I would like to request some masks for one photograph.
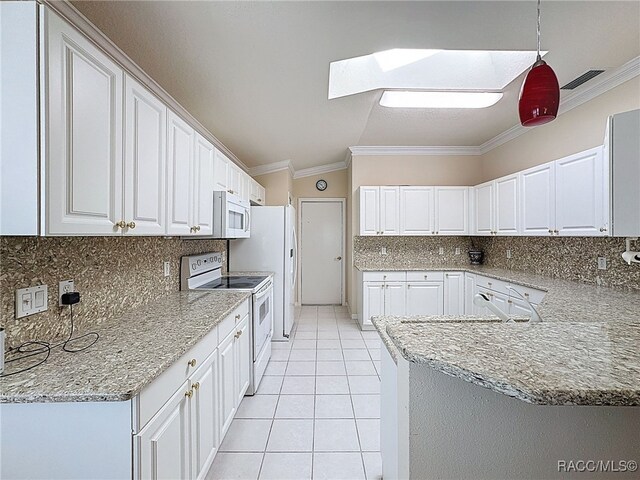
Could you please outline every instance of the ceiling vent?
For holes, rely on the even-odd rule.
[[[560,88],[563,90],[572,90],[576,88],[597,76],[604,72],[604,70],[589,70],[583,74],[573,80]]]

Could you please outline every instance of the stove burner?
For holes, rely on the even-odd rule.
[[[256,287],[266,279],[266,276],[231,276],[229,277],[222,277],[214,281],[201,286],[200,289],[252,289]]]

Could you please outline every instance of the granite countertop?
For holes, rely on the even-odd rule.
[[[361,271],[461,271],[473,273],[545,291],[545,296],[538,308],[543,323],[501,323],[496,317],[458,316],[373,317],[373,323],[394,360],[401,356],[410,362],[429,366],[444,373],[530,403],[549,405],[640,405],[640,292],[596,286],[513,271],[479,266],[453,267],[399,266],[391,268],[378,265],[358,265]]]
[[[193,291],[171,294],[132,311],[120,318],[105,322],[89,330],[98,332],[100,337],[96,344],[84,351],[76,353],[63,352],[60,347],[53,350],[45,363],[28,371],[0,379],[0,403],[96,401],[124,401],[132,398],[208,333],[215,326],[250,296],[250,292]],[[10,369],[6,368],[4,373],[11,373]]]

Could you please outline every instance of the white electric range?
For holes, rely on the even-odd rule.
[[[266,275],[229,274],[222,276],[222,265],[223,257],[221,253],[215,252],[204,254],[181,257],[181,290],[220,290],[243,291],[251,292],[252,296],[250,315],[249,329],[252,340],[252,367],[250,384],[247,394],[253,395],[257,390],[271,356],[271,341],[273,334],[273,286],[271,276]]]

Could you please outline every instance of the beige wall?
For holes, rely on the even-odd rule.
[[[597,146],[603,143],[607,117],[613,114],[640,108],[640,77],[635,77],[612,90],[559,116],[556,120],[548,124],[535,128],[509,142],[490,151],[481,158],[482,172],[482,181],[490,180]]]
[[[347,169],[306,177],[293,179],[293,195],[297,198],[346,198],[348,191],[348,180]],[[321,179],[326,180],[328,186],[326,190],[322,192],[315,187],[316,182]]]
[[[287,205],[289,193],[293,196],[293,179],[290,171],[288,169],[253,177],[253,178],[265,188],[265,204],[270,206]]]

